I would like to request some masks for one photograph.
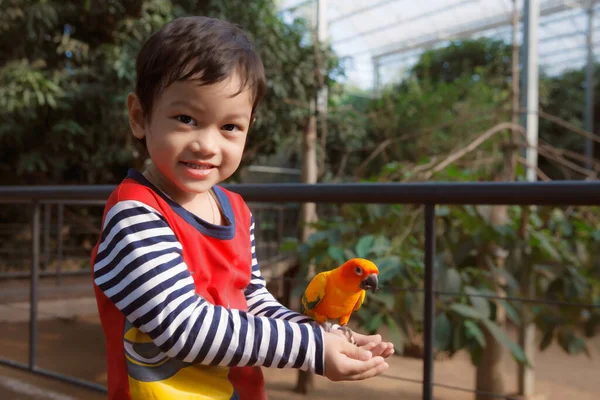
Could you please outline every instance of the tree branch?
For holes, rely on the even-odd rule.
[[[439,164],[429,171],[424,174],[424,179],[427,180],[435,173],[441,171],[454,162],[478,148],[478,147],[496,134],[504,130],[513,129],[524,132],[524,128],[520,125],[509,122],[503,122],[496,125],[481,134],[467,146],[451,154]]]

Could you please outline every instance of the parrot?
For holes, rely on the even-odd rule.
[[[364,302],[366,295],[366,290],[371,290],[374,294],[378,288],[378,278],[379,270],[373,262],[362,258],[354,258],[347,261],[337,268],[319,273],[310,281],[301,298],[301,312],[323,326],[325,331],[330,332],[333,326],[329,321],[336,320],[339,326],[351,343],[356,344],[353,338],[351,329],[346,326],[353,312],[358,310]]]

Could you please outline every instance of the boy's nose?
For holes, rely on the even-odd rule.
[[[204,155],[213,155],[217,153],[218,149],[218,142],[216,137],[214,133],[207,130],[206,131],[199,133],[190,144],[190,150],[195,153],[198,153]]]

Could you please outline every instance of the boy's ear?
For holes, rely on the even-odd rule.
[[[145,121],[142,109],[141,104],[137,95],[133,91],[127,95],[127,102],[129,122],[130,128],[134,136],[138,139],[143,139],[145,136]]]

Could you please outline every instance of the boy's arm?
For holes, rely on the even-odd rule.
[[[252,274],[250,283],[245,291],[248,307],[248,312],[258,316],[263,316],[301,323],[305,323],[313,321],[313,320],[297,312],[290,310],[278,302],[271,293],[267,290],[265,281],[261,274],[256,255],[255,246],[255,238],[254,233],[255,221],[253,216],[251,219],[250,234],[252,257]]]
[[[148,334],[154,343],[168,356],[190,363],[209,365],[232,366],[258,365],[278,367],[291,367],[314,371],[322,376],[324,369],[323,333],[319,327],[276,319],[255,316],[249,313],[213,305],[196,293],[193,279],[182,257],[182,246],[160,213],[143,203],[131,200],[118,202],[106,215],[100,243],[94,265],[94,282],[136,328]]]

